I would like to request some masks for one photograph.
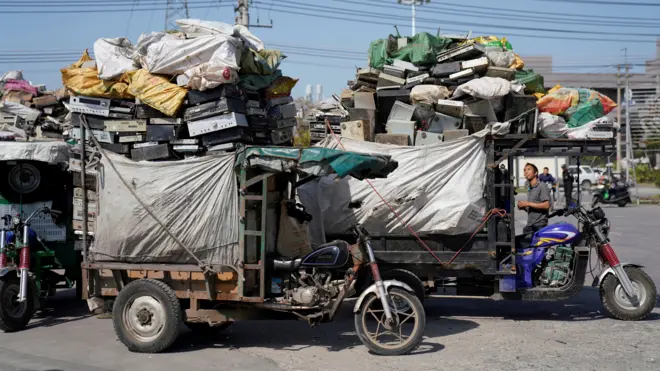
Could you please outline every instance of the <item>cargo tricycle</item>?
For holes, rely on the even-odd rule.
[[[117,337],[131,351],[149,353],[165,351],[172,345],[179,334],[182,323],[186,323],[193,331],[219,331],[238,320],[271,319],[296,319],[315,325],[334,320],[345,299],[355,293],[356,282],[363,276],[370,276],[373,284],[361,292],[353,307],[355,329],[359,338],[369,350],[380,355],[396,355],[408,353],[415,349],[422,339],[425,325],[425,312],[413,289],[399,280],[382,280],[368,232],[357,224],[348,231],[356,243],[352,244],[339,240],[312,248],[295,243],[303,254],[281,254],[288,246],[276,235],[286,232],[277,228],[283,218],[303,226],[310,216],[294,200],[293,193],[296,187],[316,177],[333,173],[340,177],[351,176],[359,179],[385,177],[397,167],[397,162],[386,156],[356,154],[322,148],[244,147],[235,153],[216,156],[234,156],[233,181],[239,187],[222,206],[232,213],[231,196],[237,199],[239,261],[232,264],[216,264],[206,259],[199,259],[197,264],[141,262],[129,258],[112,261],[100,261],[98,252],[104,249],[100,228],[112,228],[104,217],[114,212],[103,208],[107,190],[99,188],[100,210],[96,234],[90,247],[86,247],[82,267],[86,283],[83,297],[113,300],[112,318]],[[121,163],[115,167],[112,162],[124,161],[111,154],[103,153],[101,163],[105,173],[122,178]],[[213,156],[173,162],[183,166],[194,167],[205,161],[214,161]],[[130,183],[138,188],[132,196],[140,200],[140,179],[138,175]],[[187,223],[191,220],[176,220],[171,224],[163,223],[161,227],[175,229],[178,222]],[[155,204],[144,201],[140,207],[150,208]],[[167,163],[142,165],[163,168]],[[117,234],[130,235],[131,231],[116,230]],[[99,181],[110,189],[112,181]],[[230,233],[226,230],[215,230],[208,233]],[[282,205],[280,215],[272,210]],[[192,204],[202,207],[197,201],[191,200]],[[193,251],[182,246],[181,251]],[[170,238],[180,240],[173,233]],[[125,166],[141,166],[134,163]]]
[[[534,157],[569,156],[578,160],[584,156],[608,157],[615,152],[615,140],[603,139],[578,140],[568,139],[543,139],[528,135],[489,136],[486,140],[487,170],[485,197],[488,211],[481,224],[473,234],[450,236],[420,232],[416,237],[409,234],[372,234],[374,253],[385,279],[396,279],[409,285],[421,300],[430,297],[464,297],[532,301],[558,301],[570,299],[584,290],[587,275],[593,275],[591,286],[598,288],[603,309],[608,316],[621,320],[643,320],[650,314],[656,305],[657,290],[655,284],[639,264],[620,260],[609,237],[611,224],[601,207],[586,208],[578,197],[576,204],[565,207],[556,206],[547,227],[530,234],[516,235],[516,189],[511,172],[503,171],[498,164],[506,163],[508,169],[516,169],[516,157],[525,156],[525,162],[534,162]],[[572,219],[578,223],[558,222],[553,218],[563,216]],[[326,237],[330,239],[350,237],[335,234]],[[358,292],[370,281],[358,285]]]

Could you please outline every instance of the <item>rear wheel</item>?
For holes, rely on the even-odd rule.
[[[20,288],[18,279],[6,277],[0,280],[0,330],[7,332],[13,332],[20,331],[26,328],[34,313],[34,295],[31,285],[28,285],[28,294],[26,299],[23,303],[17,301]]]
[[[628,203],[629,202],[625,199],[617,201],[617,206],[621,207],[625,207]]]
[[[394,287],[389,290],[389,296],[392,301],[389,306],[392,313],[392,323],[387,323],[381,300],[374,294],[367,296],[361,306],[359,313],[355,314],[354,319],[356,331],[363,344],[370,350],[379,355],[395,356],[410,353],[418,346],[422,339],[426,322],[426,316],[422,304],[416,296],[403,289]],[[407,302],[408,311],[399,311],[395,302],[403,302]]]
[[[183,319],[179,301],[174,291],[163,282],[149,279],[142,279],[129,283],[118,295],[113,307],[113,323],[115,331],[119,339],[130,351],[144,353],[159,353],[170,347],[178,337]]]
[[[638,296],[638,304],[633,304],[624,290],[617,277],[613,274],[609,274],[603,281],[600,287],[600,291],[601,301],[606,312],[610,317],[626,321],[634,321],[641,320],[647,317],[655,307],[657,291],[653,280],[641,269],[634,267],[626,267],[625,270]]]

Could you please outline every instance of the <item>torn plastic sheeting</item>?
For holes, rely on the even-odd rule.
[[[0,161],[34,161],[43,162],[51,164],[63,164],[69,162],[70,147],[67,143],[59,141],[49,141],[47,142],[0,142]]]
[[[209,63],[205,63],[187,71],[184,75],[188,81],[186,86],[191,89],[202,91],[215,88],[223,84],[235,84],[240,80],[237,72],[229,67],[215,66]]]
[[[164,37],[157,41],[150,44],[147,49],[147,54],[143,59],[143,67],[153,74],[177,75],[182,74],[191,69],[206,63],[212,66],[227,67],[238,70],[241,56],[241,48],[240,41],[234,37],[218,34],[183,40]]]
[[[290,96],[292,90],[295,86],[299,80],[291,78],[286,76],[283,76],[278,78],[271,84],[265,89],[265,94],[266,98],[271,99],[286,96]]]
[[[273,74],[267,75],[258,75],[254,74],[240,75],[240,84],[244,87],[248,89],[256,91],[261,90],[269,86],[277,79],[282,76],[281,70],[277,69]]]
[[[568,130],[568,126],[566,122],[562,117],[558,116],[546,112],[542,112],[539,114],[538,125],[541,135],[547,138],[561,138],[566,137]]]
[[[138,69],[133,60],[136,48],[132,44],[130,40],[126,38],[121,37],[119,38],[102,38],[95,41],[94,46],[94,54],[96,59],[99,78],[103,80],[116,80],[124,73]]]
[[[268,171],[280,172],[292,170],[299,170],[310,175],[323,176],[335,173],[341,178],[349,176],[362,180],[366,178],[371,179],[387,177],[397,166],[396,162],[392,161],[390,156],[379,154],[370,154],[346,152],[336,149],[313,147],[315,148],[257,147],[248,147],[236,153],[236,167],[259,167]]]
[[[140,69],[133,74],[129,88],[130,93],[140,100],[153,108],[169,116],[174,116],[178,111],[182,105],[187,94],[187,89],[183,88],[171,83],[165,77],[153,75],[144,69]]]
[[[487,77],[481,77],[483,78],[474,79],[458,87],[453,93],[453,97],[460,97],[464,95],[469,95],[481,99],[490,99],[503,97],[509,94],[512,88],[511,82],[501,78]]]
[[[63,85],[76,95],[106,98],[129,99],[135,98],[128,91],[128,77],[126,73],[118,81],[106,81],[98,79],[98,71],[96,67],[92,67],[81,68],[86,63],[94,60],[89,56],[87,49],[79,60],[70,66],[61,70]]]
[[[41,111],[30,108],[23,105],[19,103],[9,102],[0,103],[0,111],[12,114],[20,117],[29,122],[34,122],[38,119],[41,114]]]
[[[21,91],[29,93],[34,96],[38,96],[38,88],[34,87],[28,82],[24,80],[6,79],[3,89],[5,92],[16,91]]]
[[[486,170],[486,154],[484,148],[484,138],[491,130],[485,130],[454,141],[419,147],[396,146],[341,138],[341,142],[348,151],[363,153],[377,153],[391,155],[393,160],[398,161],[398,168],[385,179],[371,181],[375,188],[406,222],[417,232],[453,235],[472,233],[480,223],[485,211],[485,202],[483,198]],[[342,234],[355,223],[359,223],[372,233],[406,233],[406,227],[402,225],[387,206],[367,183],[352,179],[337,180],[329,176],[299,187],[298,194],[301,202],[314,217],[309,227],[314,243],[324,242],[319,240],[323,234]],[[332,136],[317,145],[329,148],[340,148]],[[359,209],[349,208],[349,204],[360,203]],[[499,123],[497,128],[508,126]]]
[[[250,32],[248,28],[242,25],[230,25],[222,22],[208,21],[197,19],[182,19],[176,21],[176,23],[182,31],[188,34],[206,34],[210,35],[217,34],[222,34],[239,38],[245,42],[249,48],[257,51],[258,52],[264,49],[264,43]]]
[[[237,178],[233,170],[234,154],[198,157],[179,161],[147,162],[135,162],[107,151],[106,155],[112,160],[121,176],[131,184],[135,193],[184,245],[206,264],[238,264],[244,260],[238,245],[238,230],[239,226]],[[104,157],[100,160],[104,176],[99,194],[99,212],[94,242],[90,249],[90,257],[95,261],[115,261],[133,263],[163,263],[196,264],[195,260],[176,242],[166,232],[147,212],[124,185],[109,164],[108,159]]]
[[[259,52],[250,49],[245,51],[242,56],[241,63],[241,73],[246,74],[269,75],[275,72],[281,64],[282,60],[287,57],[278,50],[267,50],[265,49]]]

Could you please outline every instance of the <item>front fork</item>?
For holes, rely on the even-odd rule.
[[[8,267],[7,266],[7,257],[5,243],[6,245],[6,232],[3,228],[0,232],[0,269]]]
[[[23,246],[20,250],[19,271],[18,269],[20,280],[19,293],[17,301],[20,302],[24,302],[27,297],[29,280],[30,258],[30,248],[28,244],[28,236],[29,228],[26,224],[23,228]]]
[[[387,322],[391,323],[393,319],[392,313],[390,308],[390,304],[388,300],[388,295],[385,289],[383,281],[380,275],[379,268],[376,261],[373,250],[370,244],[369,239],[366,242],[367,251],[369,259],[369,263],[372,273],[375,284],[378,291],[378,296],[379,296],[384,309],[385,317],[386,315]]]
[[[606,242],[600,245],[600,258],[609,265],[619,280],[624,290],[630,299],[632,304],[635,305],[639,304],[639,299],[630,279],[624,269],[609,242]]]

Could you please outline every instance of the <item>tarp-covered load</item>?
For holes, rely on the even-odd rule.
[[[338,180],[330,176],[306,184],[298,188],[298,197],[307,210],[314,218],[310,224],[310,232],[313,244],[321,244],[327,234],[344,234],[354,223],[359,223],[372,233],[406,233],[406,227],[400,223],[390,209],[380,198],[379,193],[413,229],[420,233],[432,233],[456,235],[474,232],[485,212],[485,202],[483,195],[485,181],[486,155],[484,148],[485,137],[489,130],[485,130],[473,135],[452,141],[419,147],[396,146],[341,138],[341,142],[347,151],[366,153],[378,153],[390,156],[398,163],[398,168],[385,179],[371,181],[378,193],[374,191],[368,183],[349,178]],[[333,136],[318,144],[327,148],[341,148]]]
[[[164,225],[199,259],[207,264],[235,265],[243,260],[243,253],[238,246],[239,230],[237,171],[243,166],[258,167],[265,171],[276,172],[294,170],[301,170],[309,174],[322,176],[332,174],[373,178],[386,176],[397,166],[388,155],[374,155],[346,152],[334,149],[320,148],[299,149],[295,148],[248,147],[233,154],[208,156],[176,161],[150,162],[135,162],[118,155],[108,152],[101,160],[101,187],[99,191],[99,212],[93,246],[90,250],[90,257],[96,261],[116,261],[136,263],[196,263],[195,259],[185,251],[146,210],[124,184],[109,163],[108,158],[112,161],[123,178],[130,184],[131,188]]]
[[[153,162],[136,162],[106,151],[106,155],[111,159],[124,179],[130,183],[133,190],[150,209],[169,229],[173,234],[201,260],[209,264],[234,264],[243,258],[238,249],[238,192],[235,174],[233,170],[234,158],[233,154],[200,157],[177,161]],[[197,263],[194,259],[168,235],[166,231],[147,212],[125,186],[104,157],[101,161],[102,171],[101,188],[99,192],[99,212],[93,245],[90,250],[90,257],[97,261],[118,261],[136,263]]]

